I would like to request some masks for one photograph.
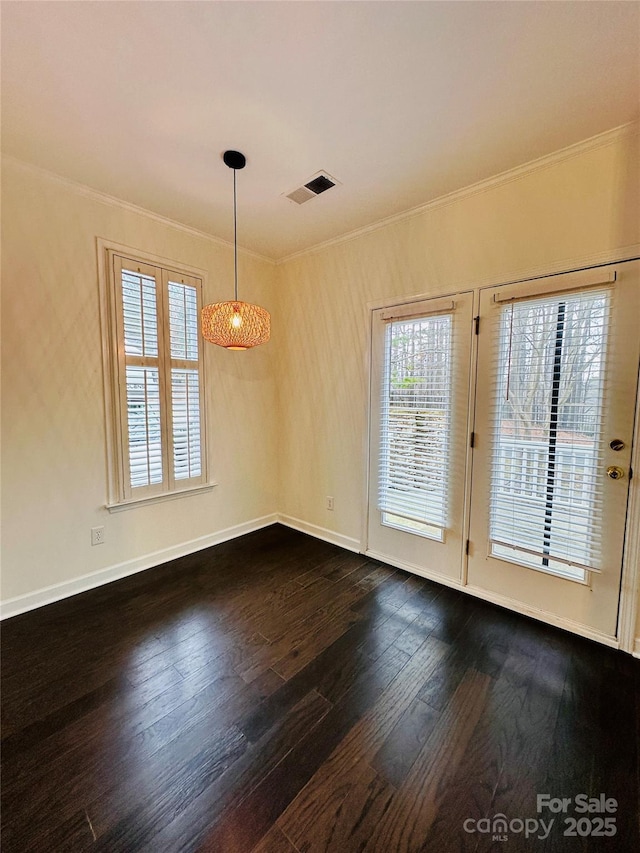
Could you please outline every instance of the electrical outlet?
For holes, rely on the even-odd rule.
[[[332,496],[327,496],[326,501],[326,506],[327,510],[333,511],[334,509],[334,497]]]
[[[96,545],[103,544],[105,540],[105,530],[104,526],[100,526],[91,528],[91,542],[92,546]]]

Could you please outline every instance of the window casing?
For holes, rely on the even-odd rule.
[[[166,496],[204,487],[208,483],[206,460],[203,356],[198,324],[202,300],[202,278],[188,271],[150,261],[132,253],[106,248],[104,253],[107,313],[108,395],[110,413],[109,448],[111,475],[109,505],[119,505]]]

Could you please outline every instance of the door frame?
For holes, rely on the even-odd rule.
[[[361,520],[361,553],[378,559],[375,553],[369,550],[370,481],[370,456],[372,425],[372,415],[375,390],[372,380],[375,312],[381,309],[396,307],[405,307],[431,299],[452,298],[462,292],[472,294],[472,316],[476,317],[479,295],[476,288],[469,286],[448,290],[440,290],[430,293],[422,293],[405,297],[398,296],[367,303],[366,310],[368,337],[366,351],[366,370],[367,406],[365,435],[363,447],[363,461],[364,469],[362,502],[363,512]],[[441,585],[466,590],[466,558],[463,558],[460,575],[462,582],[450,577],[426,570],[398,559],[392,561],[386,556],[387,563],[408,572],[433,580]],[[467,538],[469,517],[468,507],[471,479],[471,449],[468,442],[465,457],[465,475],[462,538]],[[470,381],[473,391],[473,399],[475,403],[475,381],[477,336],[474,334],[470,354]],[[469,406],[467,413],[467,430],[471,429],[473,415],[475,410]]]
[[[376,344],[375,335],[380,335],[380,318],[376,318],[376,312],[387,309],[400,310],[427,303],[440,302],[451,299],[456,305],[454,311],[467,313],[466,320],[472,322],[476,312],[476,293],[471,289],[402,302],[395,300],[389,305],[384,305],[371,309],[370,328],[370,344],[368,349],[369,393],[367,428],[367,472],[366,483],[368,490],[365,503],[367,513],[363,521],[363,552],[372,558],[390,563],[390,557],[383,551],[378,551],[369,547],[372,472],[370,455],[373,436],[372,423],[377,420],[374,411],[379,411],[379,389],[373,383],[373,374],[376,369],[382,370],[379,350],[377,359],[374,354]],[[460,419],[464,421],[464,429],[466,433],[464,463],[464,480],[462,488],[457,488],[463,503],[459,527],[459,546],[462,551],[466,537],[467,522],[468,491],[470,484],[470,466],[471,460],[469,438],[471,431],[471,409],[467,395],[466,405],[460,408]],[[461,558],[456,567],[457,575],[448,576],[435,571],[429,571],[400,557],[394,559],[393,564],[409,572],[433,579],[443,584],[458,588],[463,584],[466,561],[462,552]],[[464,355],[470,387],[475,387],[473,376],[475,369],[475,334]],[[465,318],[459,315],[455,325],[463,322]],[[456,352],[453,357],[454,362],[462,360]],[[429,309],[425,306],[425,317],[430,315]],[[380,380],[380,374],[376,371],[376,378]]]
[[[634,474],[629,486],[629,498],[627,506],[626,531],[621,576],[621,585],[616,636],[608,636],[579,624],[540,612],[520,602],[468,585],[468,556],[463,557],[460,582],[434,573],[394,561],[389,564],[466,593],[614,648],[618,648],[640,658],[640,633],[636,637],[636,621],[640,611],[640,366],[639,364],[631,464]],[[464,291],[473,291],[473,317],[478,317],[481,291],[499,286],[518,284],[569,273],[584,272],[601,267],[640,261],[640,244],[616,253],[604,253],[596,258],[575,259],[570,267],[558,264],[525,272],[516,278],[502,278],[467,284],[461,283],[455,288],[435,288],[430,292],[407,295],[392,296],[366,303],[365,315],[368,333],[365,362],[367,397],[367,407],[363,446],[363,480],[361,530],[361,553],[368,554],[369,483],[369,463],[373,383],[371,377],[374,312],[379,309],[419,302],[429,299],[445,297]],[[475,431],[478,335],[474,333],[471,350],[471,359],[468,424],[471,431]],[[468,444],[465,462],[465,480],[464,537],[469,539],[473,449]]]
[[[627,531],[623,561],[618,623],[619,648],[632,654],[640,659],[640,630],[636,633],[636,625],[639,613],[640,583],[640,370],[636,393],[635,425],[631,461],[633,476],[629,485],[630,489],[626,521]]]

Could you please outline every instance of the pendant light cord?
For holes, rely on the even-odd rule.
[[[234,183],[233,181],[234,192],[234,268],[235,290],[235,301],[238,302],[238,268],[237,245],[237,210],[236,187],[236,170],[234,167],[233,171]]]

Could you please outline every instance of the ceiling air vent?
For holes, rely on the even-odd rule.
[[[299,205],[317,196],[340,183],[326,173],[320,172],[314,176],[302,186],[285,195],[285,197]]]

